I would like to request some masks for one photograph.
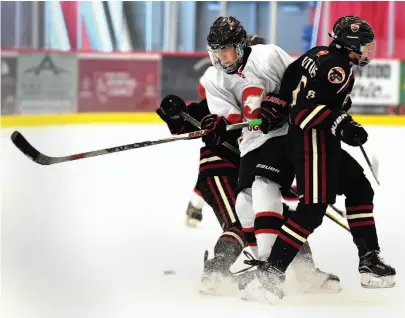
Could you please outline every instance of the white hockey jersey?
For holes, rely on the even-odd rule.
[[[269,93],[278,93],[280,88],[282,77],[287,67],[294,60],[289,55],[278,46],[271,44],[257,45],[251,47],[251,52],[244,67],[241,67],[236,74],[228,74],[212,66],[208,68],[201,80],[204,87],[209,108],[211,113],[225,117],[229,122],[234,123],[257,118],[262,100],[265,95]],[[267,134],[263,134],[257,127],[244,128],[242,132],[243,136],[240,146],[241,156],[261,146],[264,142],[270,138],[287,134],[288,126],[287,122],[284,126]]]

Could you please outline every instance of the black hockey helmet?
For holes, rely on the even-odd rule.
[[[339,48],[341,47],[351,52],[355,52],[361,55],[360,59],[354,63],[362,66],[366,65],[374,58],[376,47],[374,32],[371,26],[363,19],[357,16],[345,16],[338,19],[334,25],[332,32],[328,34],[333,38],[332,44]]]
[[[212,65],[228,73],[232,73],[239,68],[243,61],[244,48],[246,47],[246,32],[241,22],[231,15],[230,17],[221,17],[217,18],[210,28],[207,38],[208,51],[212,61]],[[235,46],[237,57],[233,64],[228,66],[223,65],[217,55],[219,51],[228,49]]]
[[[247,37],[247,46],[253,46],[259,44],[267,44],[267,42],[265,38],[257,34],[248,34]]]

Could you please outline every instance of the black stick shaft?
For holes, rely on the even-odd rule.
[[[377,177],[370,160],[363,146],[361,145],[360,144],[360,149],[368,165],[374,178],[378,185],[380,185],[380,183]]]

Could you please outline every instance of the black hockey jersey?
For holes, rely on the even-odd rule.
[[[281,98],[287,101],[289,108],[290,125],[295,126],[303,130],[314,129],[329,130],[333,123],[341,113],[343,111],[347,111],[351,104],[350,97],[350,93],[354,84],[354,76],[351,65],[346,52],[343,52],[333,47],[320,46],[313,48],[289,65],[283,77],[280,93]]]

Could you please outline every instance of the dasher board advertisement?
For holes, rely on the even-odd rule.
[[[368,65],[364,67],[359,67],[357,66],[353,67],[353,72],[355,76],[355,83],[351,94],[352,102],[357,105],[398,105],[400,93],[398,84],[400,80],[400,62],[397,60],[391,60],[377,59],[379,60],[374,60]]]
[[[78,112],[123,112],[146,111],[154,111],[159,103],[160,95],[160,56],[155,54],[119,54],[121,53],[107,54],[90,53],[88,54],[79,54],[79,73]]]

